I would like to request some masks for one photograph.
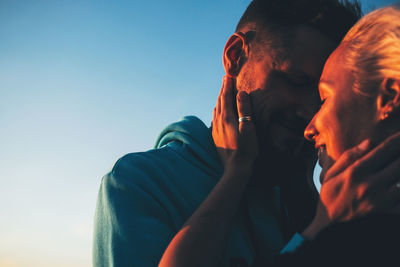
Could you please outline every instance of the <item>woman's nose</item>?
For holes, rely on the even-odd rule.
[[[307,126],[304,132],[304,136],[307,140],[312,141],[314,141],[315,136],[317,135],[317,131],[315,127],[314,120],[315,122],[315,115],[314,117]]]

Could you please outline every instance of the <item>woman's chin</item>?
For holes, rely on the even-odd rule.
[[[322,168],[319,179],[321,184],[322,185],[325,179],[326,172],[327,172],[326,168],[324,168],[321,166]]]
[[[327,157],[322,160],[320,158],[319,163],[322,169],[321,170],[320,177],[320,181],[321,185],[322,185],[325,179],[326,174],[330,168],[333,164],[334,163],[332,159],[328,157]]]

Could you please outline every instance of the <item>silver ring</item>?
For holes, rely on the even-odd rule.
[[[238,121],[241,122],[248,122],[252,121],[252,120],[251,116],[242,116],[244,117],[239,117]]]
[[[400,189],[400,181],[395,184],[396,188]]]

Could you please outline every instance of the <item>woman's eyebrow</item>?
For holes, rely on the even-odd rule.
[[[333,82],[329,80],[324,79],[320,79],[319,82],[319,84],[325,86],[329,87],[333,85]]]
[[[320,80],[319,84],[318,85],[318,89],[320,96],[324,95],[328,92],[331,91],[332,85],[333,83],[331,81],[325,80]]]

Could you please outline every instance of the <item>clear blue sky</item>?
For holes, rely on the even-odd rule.
[[[93,218],[98,188],[101,178],[118,158],[127,153],[151,148],[159,131],[169,123],[189,114],[197,115],[209,125],[223,75],[222,50],[249,0],[193,1],[138,1],[0,0],[0,182],[0,266],[91,266],[91,247]],[[373,4],[377,7],[394,1],[363,1],[368,9]]]

